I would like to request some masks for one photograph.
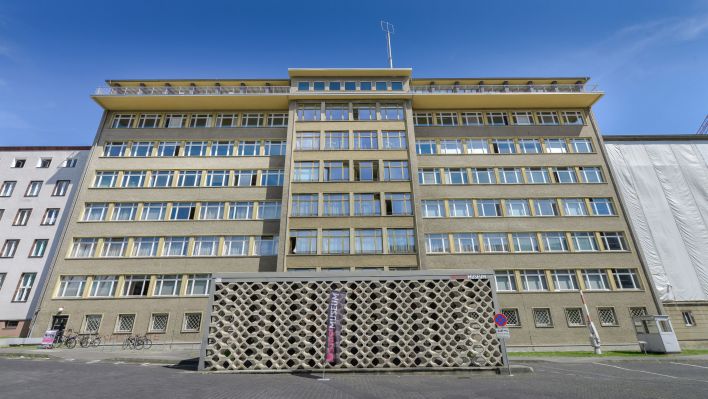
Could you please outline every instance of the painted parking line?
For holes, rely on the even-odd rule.
[[[623,370],[637,372],[655,375],[661,376],[674,379],[679,379],[680,377],[673,376],[669,375],[646,371],[642,370],[631,369],[609,364],[599,363],[596,362],[592,364],[600,365],[608,367],[611,367]]]
[[[673,364],[674,364],[687,366],[700,368],[707,369],[708,369],[708,367],[704,366],[697,365],[693,364],[684,363],[676,362],[669,362]]]
[[[92,364],[100,362],[102,360],[93,360],[86,362],[86,364]]]

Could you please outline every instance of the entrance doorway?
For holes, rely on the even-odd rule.
[[[59,336],[65,330],[67,322],[68,322],[68,316],[64,315],[60,315],[62,316],[53,316],[52,320],[51,329],[52,330],[56,330],[58,331],[57,335]]]

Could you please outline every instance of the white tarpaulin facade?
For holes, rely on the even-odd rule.
[[[605,137],[605,147],[627,212],[661,300],[676,301],[708,300],[708,140],[664,141],[613,141],[611,137]]]

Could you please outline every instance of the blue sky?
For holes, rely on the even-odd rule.
[[[607,93],[595,108],[603,134],[662,133],[694,133],[708,112],[708,0],[654,1],[462,1],[321,1],[292,2],[254,1],[112,1],[0,0],[0,145],[88,145],[93,140],[101,111],[88,95],[107,78],[219,78],[286,77],[288,67],[386,67],[385,39],[378,20],[387,19],[397,26],[393,41],[395,67],[413,67],[414,77],[537,76],[588,76]]]

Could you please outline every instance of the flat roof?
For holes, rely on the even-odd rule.
[[[403,76],[409,77],[412,73],[412,68],[288,68],[288,76],[292,77],[363,77],[368,76],[394,76],[398,77]]]
[[[84,150],[89,150],[93,147],[89,146],[0,146],[0,151],[6,151],[4,152],[15,151],[61,151]]]
[[[603,139],[605,142],[616,141],[684,141],[689,140],[704,141],[708,141],[708,135],[694,134],[659,134],[655,135],[649,134],[639,134],[635,135],[603,135]]]

